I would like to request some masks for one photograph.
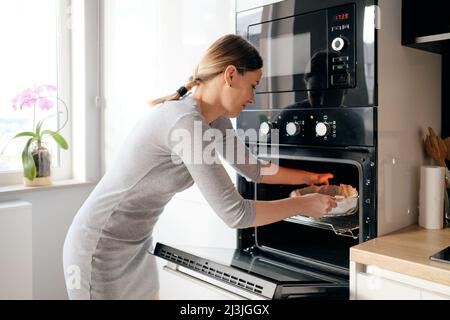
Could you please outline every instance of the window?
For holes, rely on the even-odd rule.
[[[107,103],[104,132],[105,140],[104,152],[107,168],[125,140],[126,136],[137,120],[148,110],[147,101],[173,92],[186,82],[209,45],[221,35],[234,32],[234,9],[232,0],[169,0],[107,0],[105,4],[105,91]]]
[[[66,112],[62,103],[55,104],[55,110],[43,112],[38,107],[35,116],[32,107],[12,108],[12,101],[15,96],[26,89],[41,85],[52,85],[58,88],[57,96],[70,108],[70,52],[69,48],[70,28],[66,21],[70,13],[68,0],[16,0],[0,2],[0,37],[2,41],[2,51],[0,57],[0,128],[0,186],[20,183],[22,172],[21,153],[27,138],[10,140],[17,132],[26,131],[32,131],[34,119],[38,120],[53,113],[55,115],[48,118],[45,123],[46,129],[54,130],[60,127],[70,112]],[[70,152],[59,150],[50,138],[47,144],[52,152],[53,160],[52,176],[56,179],[67,178],[71,175]],[[70,116],[69,122],[61,133],[70,144]]]

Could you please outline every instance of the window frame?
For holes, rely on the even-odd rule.
[[[65,127],[61,130],[61,134],[65,137],[69,145],[69,150],[63,151],[58,147],[58,163],[52,165],[52,176],[53,180],[64,180],[72,178],[72,152],[70,147],[72,140],[72,124],[71,73],[71,63],[72,59],[71,52],[71,33],[70,20],[71,0],[56,0],[57,10],[57,18],[56,16],[57,28],[56,36],[58,54],[57,69],[57,77],[58,97],[66,103],[68,110],[68,121]],[[23,178],[23,170],[12,170],[8,171],[0,171],[0,187],[22,184]],[[58,122],[63,123],[65,115],[63,115]]]

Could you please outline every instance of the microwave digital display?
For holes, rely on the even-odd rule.
[[[338,14],[334,16],[334,20],[337,21],[345,21],[349,19],[349,14],[348,12],[344,12],[339,14]]]

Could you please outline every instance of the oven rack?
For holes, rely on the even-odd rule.
[[[319,219],[300,215],[296,216],[286,219],[286,221],[297,223],[314,227],[333,231],[336,235],[350,237],[354,239],[358,239],[359,235],[359,217],[356,213],[355,215],[340,217],[333,217],[321,218]]]

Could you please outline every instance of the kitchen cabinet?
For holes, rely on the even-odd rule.
[[[428,230],[415,226],[411,226],[402,230],[360,244],[350,249],[350,298],[356,300],[443,300],[450,300],[450,264],[428,260],[429,256],[450,245],[450,229]]]
[[[439,0],[429,0],[425,2],[420,1],[402,0],[402,44],[423,50],[438,53],[442,53],[450,49],[450,21],[448,18],[448,12],[445,6],[447,2]]]
[[[372,266],[351,262],[350,279],[351,287],[350,291],[351,295],[350,298],[354,300],[450,300],[450,286],[447,286],[398,273]]]
[[[420,1],[402,0],[402,45],[443,55],[442,56],[442,88],[447,88],[450,81],[450,21],[446,7],[447,2],[439,0],[429,0],[425,2]],[[447,90],[442,90],[442,129],[441,136],[444,138],[450,136],[450,92]]]
[[[446,295],[439,294],[434,292],[431,292],[426,290],[422,290],[422,300],[449,300],[450,298],[450,296]]]

